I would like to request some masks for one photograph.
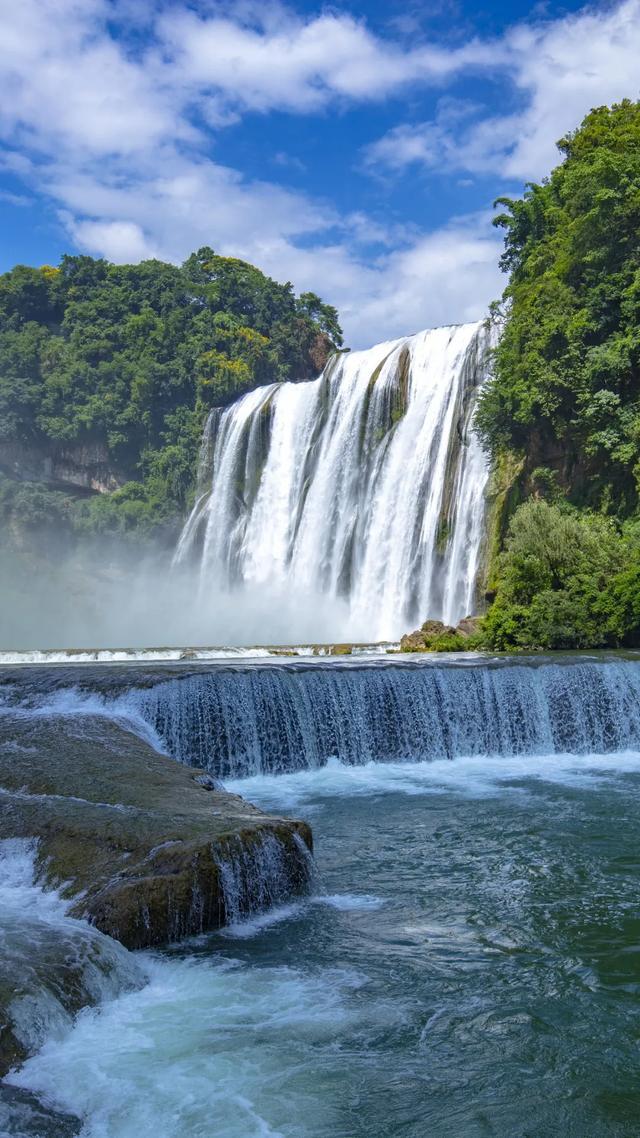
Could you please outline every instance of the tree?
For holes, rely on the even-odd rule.
[[[510,274],[502,305],[502,333],[495,357],[495,376],[480,397],[477,423],[494,458],[509,448],[525,454],[523,482],[537,466],[555,469],[561,486],[570,501],[626,516],[635,511],[639,500],[640,444],[640,104],[628,101],[591,111],[579,128],[558,143],[565,159],[541,185],[529,184],[522,199],[498,199],[504,210],[494,220],[506,232],[502,266]]]

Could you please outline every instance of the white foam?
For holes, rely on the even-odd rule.
[[[136,958],[118,943],[83,921],[68,916],[69,903],[56,890],[46,889],[36,881],[36,842],[20,839],[0,840],[0,947],[5,973],[13,975],[15,995],[8,1012],[13,1031],[28,1052],[35,1050],[47,1040],[60,1038],[71,1028],[72,1020],[59,988],[61,975],[65,974],[70,982],[80,986],[87,1000],[96,1002],[113,997],[122,990],[141,985],[144,978]]]
[[[341,893],[329,895],[321,895],[311,899],[312,903],[326,905],[341,912],[377,910],[385,904],[384,899],[370,894],[361,894]]]
[[[223,660],[252,660],[306,657],[331,658],[334,654],[334,645],[293,644],[295,645],[242,647],[231,646],[221,647],[197,647],[98,649],[44,649],[0,651],[0,665],[43,665],[58,664],[187,663]],[[352,655],[359,656],[378,655],[399,650],[399,642],[381,642],[373,644],[353,644]]]
[[[363,984],[362,977],[352,970],[329,968],[305,975],[290,967],[253,968],[213,961],[162,960],[146,956],[149,982],[144,990],[119,997],[101,1009],[84,1011],[64,1039],[48,1043],[11,1078],[12,1083],[42,1093],[53,1106],[85,1117],[82,1138],[185,1138],[197,1135],[220,1138],[316,1138],[314,1118],[330,1118],[331,1102],[324,1100],[316,1075],[319,1055],[333,1055],[335,1033],[357,1013],[349,1010],[344,995]]]
[[[25,719],[89,717],[105,719],[120,725],[140,737],[157,751],[166,755],[165,744],[148,721],[140,713],[135,694],[127,692],[115,698],[109,698],[95,692],[84,691],[74,686],[49,693],[31,707],[6,705],[0,706],[0,714]]]
[[[326,906],[341,912],[371,911],[381,908],[385,903],[382,898],[369,894],[337,893],[339,894],[316,894],[293,903],[277,906],[267,911],[230,924],[220,930],[218,934],[226,939],[250,939],[262,934],[290,920],[295,920],[305,915],[311,906]]]
[[[573,755],[561,754],[512,756],[476,756],[420,762],[373,763],[350,765],[333,760],[316,769],[276,775],[262,775],[226,781],[225,788],[267,809],[290,810],[328,798],[398,793],[412,796],[451,793],[474,797],[481,797],[517,791],[525,779],[586,786],[595,785],[620,775],[640,772],[640,751],[625,751],[608,754]]]
[[[252,938],[284,922],[302,915],[307,907],[307,902],[301,901],[300,902],[276,906],[264,912],[230,924],[221,929],[219,935],[233,939],[247,939]]]
[[[29,664],[49,665],[54,664],[127,663],[155,663],[226,659],[245,659],[269,657],[274,654],[270,648],[212,647],[191,648],[183,647],[173,648],[151,648],[91,649],[0,651],[0,665]]]
[[[35,882],[35,862],[38,844],[33,840],[21,839],[5,839],[0,841],[0,918],[4,922],[9,914],[19,916],[27,911],[31,917],[51,922],[67,920],[66,914],[68,905],[55,890],[46,890]]]

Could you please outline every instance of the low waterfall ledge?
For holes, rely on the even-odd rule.
[[[0,718],[0,838],[37,838],[37,870],[70,901],[69,915],[87,920],[96,928],[130,948],[151,947],[210,930],[304,890],[309,880],[312,837],[307,823],[268,816],[239,797],[218,788],[211,778],[162,754],[120,722],[94,715],[57,716],[4,714]]]

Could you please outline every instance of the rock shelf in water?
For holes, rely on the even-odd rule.
[[[208,931],[305,890],[310,876],[311,831],[306,823],[268,816],[239,797],[221,790],[209,776],[166,757],[121,724],[96,715],[55,716],[8,714],[0,715],[0,839],[37,839],[36,867],[43,880],[69,901],[68,916],[81,918],[128,948],[149,947]],[[0,1073],[27,1051],[15,1037],[8,1008],[40,988],[44,976],[66,1011],[72,1013],[89,1001],[82,972],[87,961],[72,961],[57,936],[43,937],[39,928],[22,960],[19,952],[6,975],[0,974]]]
[[[308,887],[311,871],[311,830],[305,823],[266,815],[234,794],[220,790],[211,776],[160,754],[122,723],[97,715],[52,716],[9,711],[0,716],[0,839],[34,839],[36,872],[67,901],[66,915],[57,922],[42,921],[26,899],[27,909],[16,928],[9,913],[0,933],[0,1077],[41,1045],[43,1026],[69,1018],[87,1004],[94,1004],[113,986],[137,987],[142,981],[135,961],[114,940],[129,948],[146,948],[210,930],[281,901]],[[4,1098],[0,1104],[0,1130],[9,1106]]]

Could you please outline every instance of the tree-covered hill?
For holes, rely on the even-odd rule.
[[[0,277],[0,455],[51,453],[52,449],[100,448],[121,489],[80,502],[49,490],[12,486],[5,477],[0,488],[0,506],[6,519],[17,504],[39,523],[58,513],[60,524],[96,530],[150,532],[183,512],[193,486],[203,423],[208,410],[256,386],[283,380],[305,380],[317,374],[342,340],[336,310],[309,292],[296,297],[290,284],[279,284],[249,264],[202,248],[179,267],[153,260],[136,265],[117,265],[85,256],[65,256],[58,267],[17,267]]]
[[[495,378],[481,396],[477,419],[494,464],[494,510],[490,586],[498,593],[486,623],[486,639],[491,647],[572,647],[640,643],[640,103],[627,102],[593,110],[578,129],[558,143],[565,159],[541,185],[530,184],[520,200],[500,199],[504,210],[495,220],[505,231],[503,266],[510,275],[502,304],[494,307],[502,332],[495,358]]]

